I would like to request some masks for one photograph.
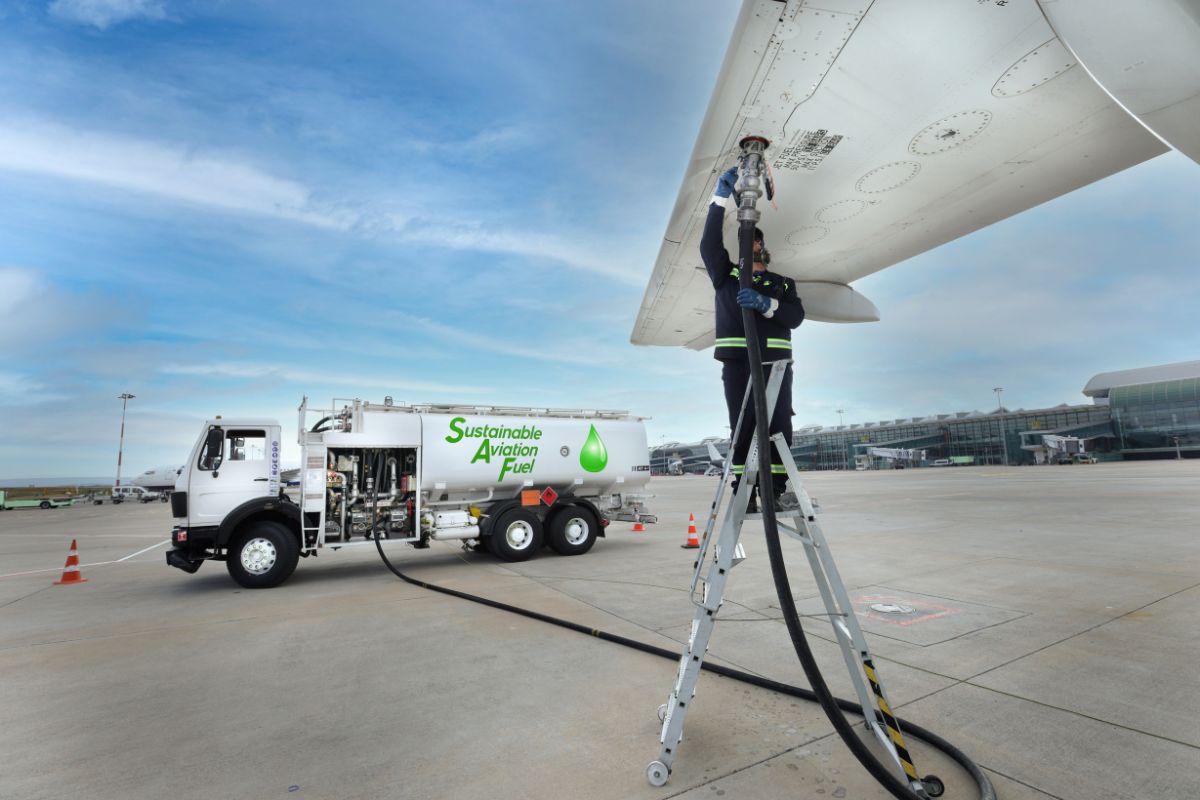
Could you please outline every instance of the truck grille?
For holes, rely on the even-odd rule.
[[[175,518],[187,518],[187,493],[184,491],[177,491],[170,494],[172,516]]]

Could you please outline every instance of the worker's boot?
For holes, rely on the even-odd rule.
[[[797,495],[794,492],[786,491],[775,495],[775,507],[778,512],[788,512],[796,510],[800,507]]]

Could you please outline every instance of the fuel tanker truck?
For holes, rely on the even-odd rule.
[[[468,549],[486,549],[502,560],[522,562],[548,546],[563,556],[588,553],[612,520],[654,522],[641,493],[650,477],[644,420],[624,412],[560,409],[394,404],[389,396],[383,403],[335,400],[330,410],[309,409],[306,397],[299,408],[300,470],[288,481],[280,471],[280,424],[270,419],[215,419],[206,421],[170,497],[174,525],[166,563],[192,574],[207,560],[224,561],[232,578],[245,588],[272,588],[289,577],[301,557],[315,556],[323,548],[402,543],[425,549],[432,540],[458,540]]]

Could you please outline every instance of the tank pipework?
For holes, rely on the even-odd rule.
[[[387,465],[390,472],[390,490],[389,497],[394,505],[399,496],[399,490],[397,473],[398,469],[397,459],[394,457],[387,458]]]

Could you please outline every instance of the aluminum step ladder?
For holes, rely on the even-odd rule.
[[[740,537],[744,521],[762,519],[762,514],[747,514],[749,500],[758,478],[758,436],[753,437],[743,476],[724,513],[715,544],[710,546],[731,469],[732,448],[744,423],[752,392],[748,386],[720,485],[717,490],[697,555],[691,582],[691,597],[696,609],[689,637],[680,661],[677,677],[666,703],[657,711],[662,724],[659,757],[646,768],[649,784],[660,787],[667,783],[681,743],[686,715],[696,695],[696,687],[731,570],[747,558]],[[771,437],[799,502],[796,509],[776,512],[778,530],[802,543],[828,617],[862,708],[868,713],[865,723],[889,754],[914,792],[923,797],[929,795],[915,768],[827,542],[816,519],[814,505],[802,483],[788,444],[780,433]],[[773,413],[789,360],[772,362],[766,388],[768,419]]]

